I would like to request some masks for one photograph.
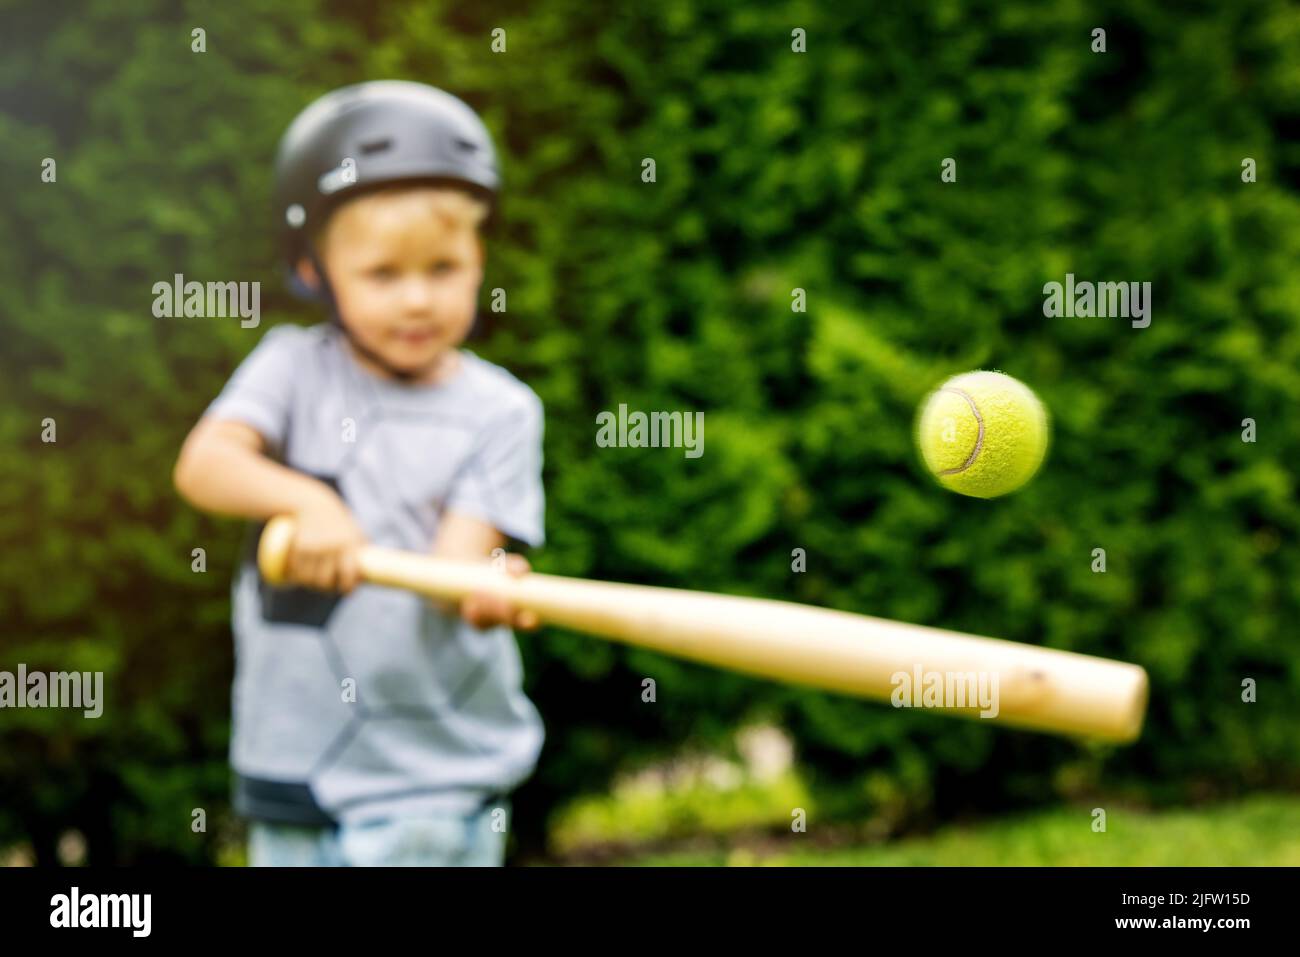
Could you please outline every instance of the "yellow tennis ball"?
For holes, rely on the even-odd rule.
[[[961,374],[946,381],[923,402],[917,420],[916,439],[927,468],[946,488],[964,495],[989,499],[1021,488],[1035,473],[1045,457],[1049,436],[1049,420],[1041,403],[1031,389],[1012,377],[997,372],[978,371]]]

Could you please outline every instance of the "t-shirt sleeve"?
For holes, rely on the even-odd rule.
[[[544,416],[541,401],[529,391],[529,401],[496,420],[486,429],[482,439],[457,478],[446,501],[447,509],[487,522],[503,534],[533,547],[540,546],[544,540],[544,494],[542,480]]]
[[[303,329],[295,326],[276,326],[268,330],[253,350],[238,367],[222,391],[206,410],[203,416],[240,421],[256,429],[272,448],[282,449],[287,438],[294,381],[297,374],[301,374]]]

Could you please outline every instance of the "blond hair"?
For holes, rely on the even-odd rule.
[[[428,204],[428,215],[439,220],[449,232],[463,227],[478,232],[491,210],[486,201],[459,188],[424,182],[405,183],[397,182],[362,191],[355,196],[345,200],[333,209],[327,217],[310,232],[311,243],[318,249],[338,211],[350,203],[361,199],[418,193],[423,194]]]

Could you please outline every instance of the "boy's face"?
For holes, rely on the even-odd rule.
[[[330,218],[317,249],[349,332],[395,369],[432,377],[467,335],[473,323],[478,292],[482,279],[482,248],[473,223],[445,215],[434,189],[417,188],[361,196],[341,206]]]

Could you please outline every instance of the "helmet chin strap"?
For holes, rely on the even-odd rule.
[[[412,371],[395,367],[377,352],[366,345],[351,331],[343,320],[334,294],[325,272],[314,251],[310,251],[309,258],[320,283],[320,293],[329,313],[331,323],[342,332],[353,350],[382,369],[389,375],[402,382],[413,382],[432,369],[433,365]],[[441,360],[434,360],[435,364]]]

